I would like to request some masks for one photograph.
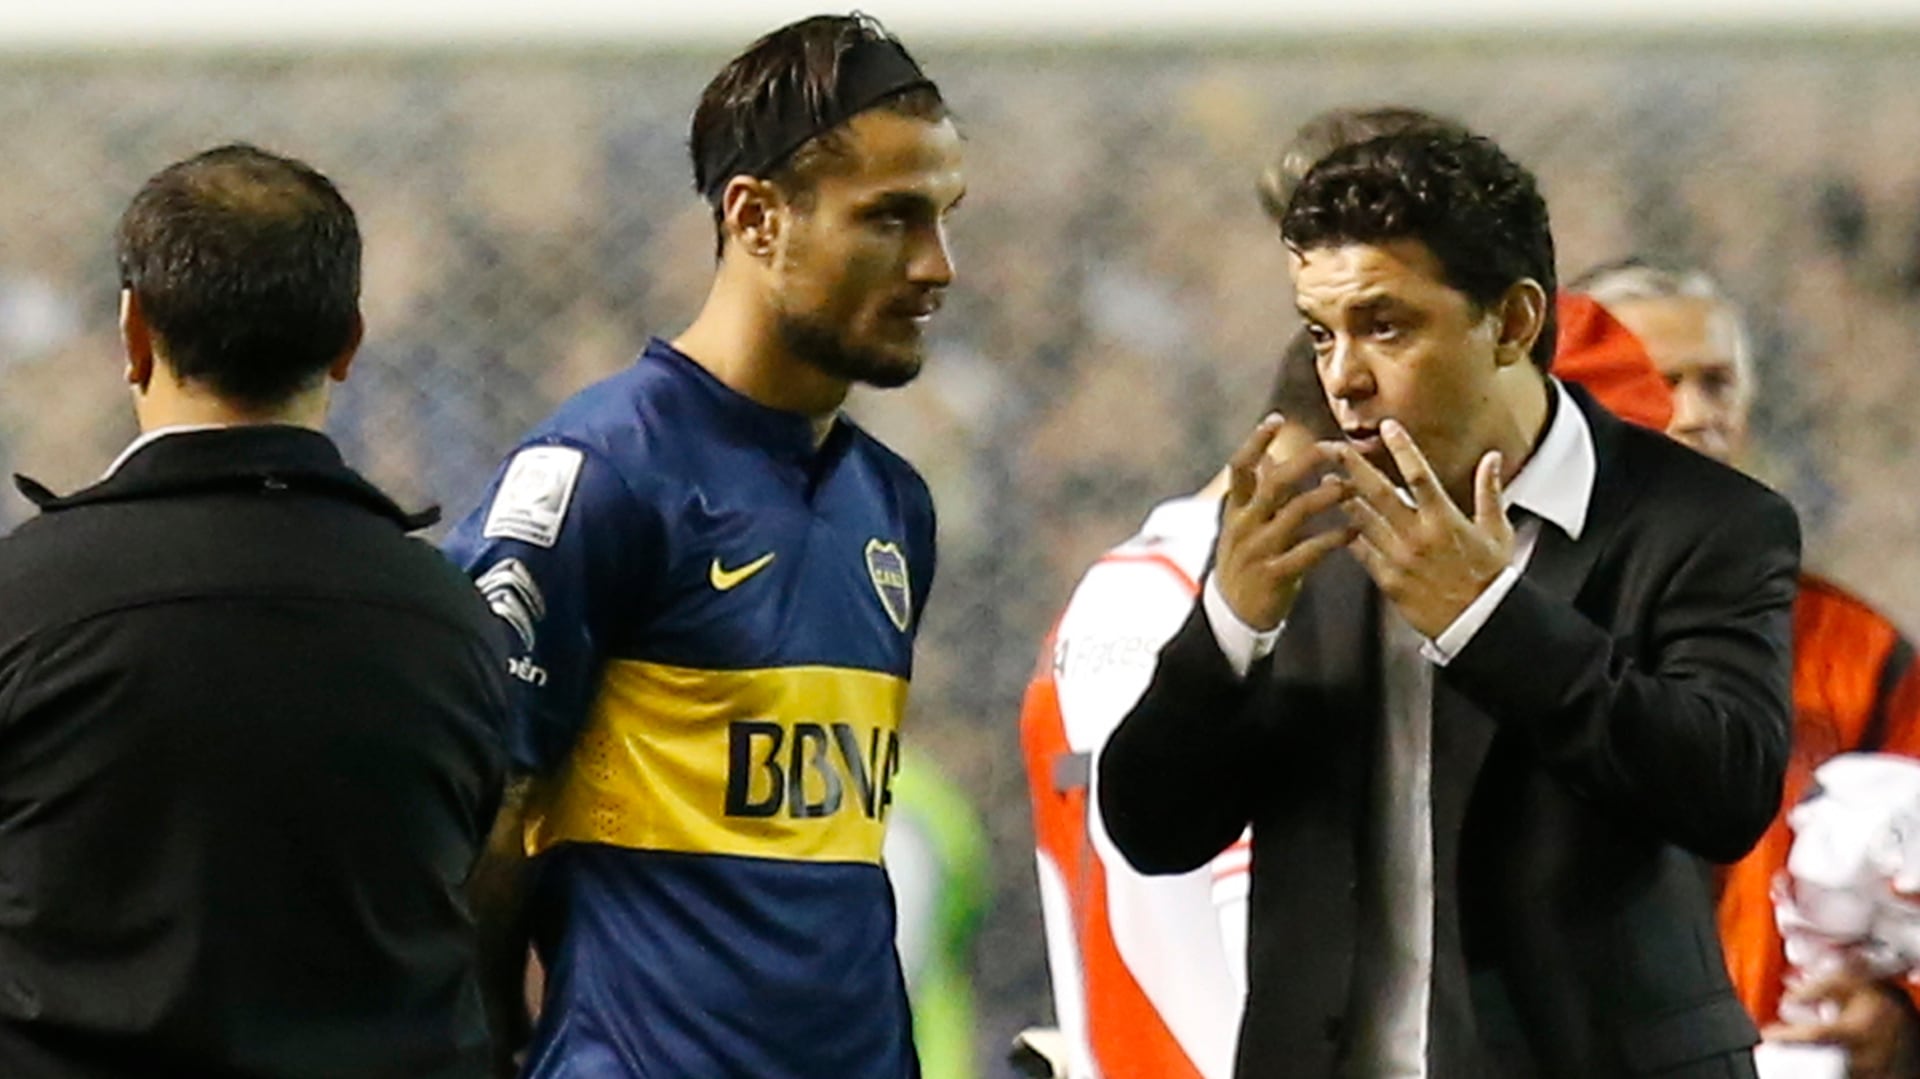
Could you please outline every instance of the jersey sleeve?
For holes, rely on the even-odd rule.
[[[924,618],[926,607],[931,595],[937,566],[937,518],[931,493],[916,474],[910,504],[913,517],[914,545],[919,554],[919,563],[911,577],[914,608],[914,627],[917,632]]]
[[[620,630],[615,617],[644,607],[644,595],[662,563],[663,540],[653,508],[631,491],[617,470],[602,455],[582,445],[557,441],[522,446],[498,471],[479,506],[451,531],[444,550],[474,581],[493,613],[511,629],[510,669],[515,696],[507,743],[515,769],[534,774],[547,772],[564,758],[584,723],[610,642]]]

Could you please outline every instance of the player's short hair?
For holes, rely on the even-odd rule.
[[[1281,223],[1282,238],[1289,248],[1298,251],[1350,244],[1380,245],[1400,240],[1417,240],[1438,259],[1446,283],[1484,311],[1498,303],[1513,285],[1530,278],[1547,293],[1545,322],[1531,349],[1531,359],[1541,371],[1550,370],[1556,339],[1554,249],[1547,208],[1534,177],[1487,138],[1460,134],[1411,133],[1381,137],[1339,149],[1313,167],[1294,192]]]
[[[171,165],[147,180],[123,213],[115,235],[121,286],[132,292],[158,341],[163,360],[178,378],[203,384],[222,397],[251,406],[274,406],[317,382],[353,341],[357,328],[362,248],[355,213],[330,180],[307,164],[238,142],[215,148]]]
[[[1278,225],[1295,188],[1316,163],[1340,148],[1388,135],[1415,133],[1443,134],[1464,137],[1472,134],[1465,124],[1412,106],[1386,105],[1362,108],[1354,107],[1336,108],[1319,113],[1302,124],[1257,179],[1256,189],[1263,211]]]
[[[1734,329],[1735,362],[1746,376],[1752,375],[1752,346],[1744,312],[1711,274],[1698,266],[1676,263],[1635,255],[1596,266],[1580,274],[1568,287],[1568,291],[1587,295],[1604,308],[1636,301],[1672,299],[1698,299],[1716,305],[1727,313]],[[1751,376],[1746,382],[1751,390]]]
[[[1278,413],[1295,419],[1326,409],[1324,392],[1317,373],[1317,351],[1311,336],[1303,329],[1292,335],[1284,347],[1271,384],[1263,414]]]
[[[949,115],[938,87],[923,74],[902,43],[869,15],[815,15],[782,27],[760,38],[720,70],[704,89],[691,121],[689,143],[694,187],[711,205],[720,247],[724,248],[722,194],[733,176],[748,175],[770,180],[785,194],[804,204],[821,172],[847,157],[844,122],[875,107],[935,123]]]

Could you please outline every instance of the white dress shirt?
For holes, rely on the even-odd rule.
[[[1516,528],[1514,551],[1508,566],[1435,640],[1425,640],[1383,600],[1383,704],[1387,726],[1371,817],[1388,891],[1384,923],[1360,929],[1385,935],[1386,968],[1357,971],[1354,1051],[1350,1064],[1370,1079],[1426,1079],[1433,949],[1433,844],[1431,810],[1431,666],[1445,666],[1466,647],[1518,581],[1533,556],[1544,521],[1552,524],[1574,541],[1584,532],[1598,463],[1589,425],[1575,402],[1557,380],[1549,380],[1556,398],[1552,421],[1530,458],[1502,495],[1504,506],[1530,512]],[[1235,616],[1210,573],[1203,589],[1203,609],[1224,656],[1241,678],[1273,648],[1286,624],[1259,633]]]

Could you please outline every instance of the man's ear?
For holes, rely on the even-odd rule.
[[[341,352],[328,368],[327,375],[332,382],[344,382],[364,337],[364,321],[361,313],[356,309],[347,341]]]
[[[119,323],[126,365],[124,377],[127,383],[144,393],[150,384],[154,373],[155,357],[153,335],[138,297],[131,288],[123,288],[120,295]]]
[[[722,195],[723,224],[732,247],[749,258],[764,259],[771,257],[786,223],[788,203],[773,182],[740,174],[729,181]]]
[[[1502,366],[1531,362],[1531,350],[1545,327],[1549,298],[1540,284],[1530,278],[1524,278],[1510,286],[1502,298],[1498,310],[1499,321],[1495,360]]]

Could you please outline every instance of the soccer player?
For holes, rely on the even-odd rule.
[[[1784,813],[1806,795],[1815,769],[1838,752],[1879,751],[1920,757],[1920,674],[1913,647],[1886,618],[1840,586],[1811,573],[1803,573],[1794,610],[1794,741],[1781,812],[1757,847],[1722,878],[1718,912],[1722,941],[1736,988],[1759,1023],[1777,1020],[1787,964],[1770,894],[1771,881],[1784,869],[1792,838]],[[1573,286],[1598,300],[1640,338],[1673,387],[1676,406],[1670,436],[1716,459],[1737,464],[1743,456],[1756,385],[1749,335],[1740,313],[1711,277],[1700,271],[1629,259],[1592,270]],[[1799,995],[1810,1001],[1831,1000],[1835,1014],[1831,1022],[1779,1026],[1766,1031],[1769,1040],[1828,1042],[1848,1049],[1850,1075],[1866,1079],[1912,1074],[1920,1065],[1920,1012],[1913,1007],[1913,990],[1894,982],[1847,978],[1803,987]]]
[[[510,748],[522,782],[482,875],[497,1022],[522,1024],[517,896],[545,971],[544,1001],[527,1050],[526,1074],[702,1079],[904,1079],[918,1074],[881,850],[916,631],[935,566],[931,496],[914,470],[838,412],[852,383],[900,387],[920,371],[925,328],[953,277],[945,223],[964,191],[959,137],[936,88],[897,39],[863,16],[818,16],[772,31],[726,65],[704,90],[689,132],[695,187],[713,208],[719,259],[705,308],[677,339],[651,341],[631,368],[578,394],[527,437],[448,545],[520,641],[512,667],[524,693]]]

